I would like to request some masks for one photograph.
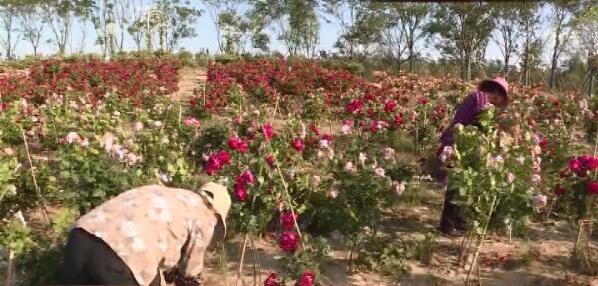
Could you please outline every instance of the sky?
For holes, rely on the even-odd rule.
[[[209,14],[201,1],[195,0],[191,4],[200,9],[204,10],[195,27],[197,33],[196,37],[183,40],[179,47],[191,52],[197,52],[203,49],[207,48],[212,54],[218,51],[216,29],[212,20]],[[70,41],[67,52],[78,52],[83,45],[85,52],[90,52],[101,53],[101,48],[94,43],[97,33],[91,23],[87,23],[85,26],[78,21],[75,21]],[[316,50],[320,50],[333,51],[335,42],[340,34],[340,25],[334,22],[328,23],[322,20],[320,22],[320,41]],[[49,39],[54,38],[50,28],[46,28],[39,51],[46,55],[55,53],[57,49],[54,44],[44,42]],[[494,41],[490,41],[486,53],[486,59],[491,60],[503,58],[499,48]],[[433,48],[433,44],[423,42],[419,44],[419,50],[424,49],[423,55],[435,59],[441,56],[440,52]],[[17,56],[20,57],[33,53],[30,43],[22,39],[19,42],[15,51]],[[274,28],[267,29],[271,39],[270,49],[285,53],[286,50],[283,44],[276,39]],[[126,33],[125,50],[135,50],[134,44]],[[542,32],[548,37],[550,30],[545,27]],[[543,14],[549,13],[545,7]],[[4,32],[1,37],[5,37]]]

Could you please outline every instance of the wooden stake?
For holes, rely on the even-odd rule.
[[[239,267],[237,280],[235,285],[238,285],[239,281],[241,280],[243,267],[244,265],[244,261],[245,253],[249,236],[249,234],[248,232],[245,236],[244,240],[243,245],[240,262]],[[244,283],[242,280],[242,285],[244,285]]]
[[[471,274],[475,265],[476,265],[477,261],[483,241],[485,237],[488,227],[492,213],[493,213],[495,204],[496,204],[497,198],[498,197],[494,196],[488,216],[488,219],[484,227],[484,229],[479,239],[479,241],[473,260],[467,276],[466,285],[469,285],[470,279]]]
[[[5,286],[11,286],[12,284],[13,265],[14,255],[13,251],[9,249],[8,265],[7,270],[7,277],[5,282]]]
[[[26,137],[24,130],[21,127],[21,131],[22,139],[23,139],[27,154],[31,172],[32,178],[36,192],[41,204],[42,214],[44,218],[45,221],[49,224],[50,222],[47,211],[47,207],[46,206],[45,201],[42,196],[39,186],[38,186],[32,161],[28,143]]]

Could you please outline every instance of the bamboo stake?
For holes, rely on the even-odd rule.
[[[7,276],[5,284],[5,286],[11,286],[12,284],[13,265],[14,255],[13,251],[9,249],[8,265],[7,270]]]
[[[44,218],[44,219],[47,223],[51,223],[50,222],[47,211],[47,207],[41,193],[39,186],[38,186],[36,177],[28,144],[24,130],[21,127],[21,133],[24,143],[30,167],[32,178],[36,192],[41,204],[42,214]]]
[[[250,238],[253,255],[254,276],[254,286],[257,286],[258,281],[262,281],[261,270],[261,265],[258,252],[256,247],[255,246],[253,234]],[[259,279],[256,278],[259,276]]]
[[[241,280],[242,272],[244,264],[245,253],[247,245],[249,234],[250,233],[247,233],[244,239],[242,251],[241,258],[238,271],[238,275],[237,280],[235,285],[238,285],[239,281]],[[244,285],[244,283],[242,280],[242,285]]]
[[[477,261],[483,241],[485,237],[492,213],[493,213],[497,198],[498,197],[494,196],[493,199],[486,224],[485,223],[484,229],[479,239],[479,241],[473,260],[467,276],[466,285],[469,285],[470,279],[471,274],[473,270],[477,263],[479,269],[479,265]]]

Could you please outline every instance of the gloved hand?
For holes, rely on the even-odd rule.
[[[164,271],[164,278],[166,283],[170,284],[174,283],[175,286],[200,286],[201,277],[197,276],[198,277],[192,277],[186,276],[176,267],[175,267],[168,270]]]

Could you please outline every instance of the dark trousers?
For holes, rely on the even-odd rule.
[[[455,230],[455,228],[461,230],[467,230],[467,225],[466,220],[463,218],[460,207],[452,202],[456,195],[458,190],[453,190],[447,189],[445,196],[444,204],[442,213],[441,218],[440,226],[440,230],[445,233],[449,233]]]
[[[138,285],[131,270],[122,260],[105,242],[91,234],[80,228],[75,228],[70,232],[66,246],[65,253],[60,272],[63,285]],[[153,286],[160,286],[160,281],[158,274],[150,285]]]

